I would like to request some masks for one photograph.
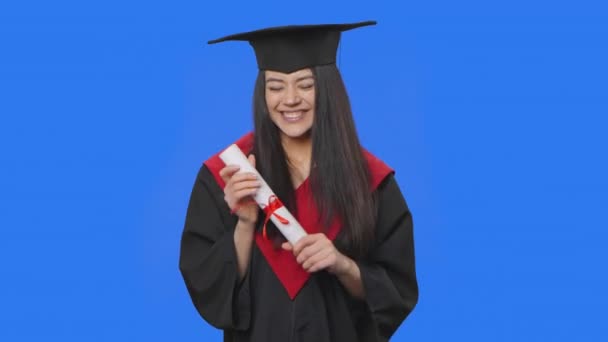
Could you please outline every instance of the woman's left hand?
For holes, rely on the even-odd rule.
[[[350,263],[350,259],[338,251],[335,247],[332,241],[327,238],[325,234],[321,233],[307,235],[301,238],[293,247],[289,242],[283,243],[282,249],[293,251],[297,261],[302,266],[304,270],[311,273],[325,269],[331,273],[337,274],[347,273]]]

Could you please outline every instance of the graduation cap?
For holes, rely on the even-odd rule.
[[[275,27],[235,34],[209,41],[208,45],[228,41],[248,41],[254,48],[259,69],[264,70],[270,70],[288,73],[311,66],[334,64],[336,60],[336,55],[341,32],[364,26],[375,25],[377,21],[366,21],[357,23],[341,24],[303,25],[295,25]]]

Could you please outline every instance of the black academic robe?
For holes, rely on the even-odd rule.
[[[355,260],[360,269],[366,298],[360,301],[350,295],[335,276],[325,271],[314,272],[292,299],[273,271],[265,257],[254,242],[248,270],[243,280],[239,281],[236,252],[233,235],[237,220],[236,216],[230,214],[222,189],[207,166],[203,165],[199,172],[191,194],[180,250],[180,270],[194,305],[202,317],[210,324],[224,331],[224,341],[283,342],[288,341],[339,342],[387,341],[415,306],[419,297],[415,272],[412,217],[392,173],[387,174],[376,188],[379,204],[374,241],[367,257]]]

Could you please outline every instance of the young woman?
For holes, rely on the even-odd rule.
[[[418,302],[418,289],[415,273],[412,218],[390,168],[361,147],[356,133],[347,93],[334,60],[341,32],[376,22],[364,22],[352,24],[292,26],[273,28],[229,36],[209,43],[231,40],[248,40],[254,48],[260,70],[254,89],[254,130],[236,142],[284,204],[309,234],[292,246],[271,223],[265,224],[265,214],[250,200],[261,184],[255,175],[239,171],[238,167],[224,164],[216,155],[207,160],[200,169],[191,195],[181,244],[180,269],[195,307],[207,322],[224,331],[224,341],[387,341]]]

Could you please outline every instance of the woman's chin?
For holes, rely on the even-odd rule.
[[[310,138],[310,134],[311,130],[309,129],[299,129],[301,130],[294,129],[282,130],[281,128],[281,135],[285,138],[292,140],[305,140]]]

